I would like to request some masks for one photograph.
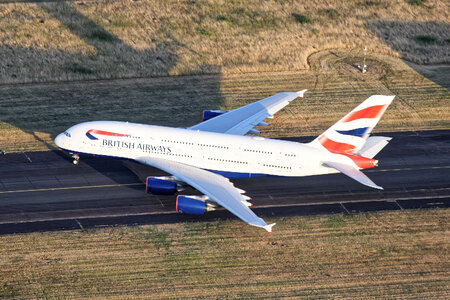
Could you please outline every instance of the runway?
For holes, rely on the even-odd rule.
[[[230,213],[222,209],[199,216],[178,215],[175,211],[175,196],[158,196],[146,194],[143,179],[147,176],[165,174],[159,170],[128,161],[100,158],[82,157],[79,166],[73,165],[69,156],[60,151],[0,154],[0,234],[98,227],[116,225],[154,224],[236,218]],[[379,167],[364,172],[377,184],[384,187],[383,191],[368,188],[341,174],[292,178],[274,177],[234,180],[235,186],[246,190],[254,205],[252,209],[257,215],[265,218],[326,213],[345,213],[439,207],[450,207],[450,130],[433,131],[388,133],[382,135],[394,137],[390,144],[376,157],[380,162]],[[313,138],[293,138],[292,140],[306,142]],[[195,195],[196,191],[188,189],[182,193]]]

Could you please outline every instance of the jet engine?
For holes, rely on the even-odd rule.
[[[200,197],[202,196],[198,196],[178,195],[176,201],[176,211],[180,213],[190,214],[197,215],[203,215],[206,211],[210,211],[215,210],[214,205],[204,200],[208,198],[206,196]]]
[[[170,177],[147,177],[146,182],[146,192],[158,195],[172,195],[179,191],[183,190],[181,185],[177,184],[178,183],[172,179],[174,178]]]
[[[205,121],[206,121],[220,115],[224,114],[225,113],[229,111],[225,110],[204,110],[202,116],[202,120]]]

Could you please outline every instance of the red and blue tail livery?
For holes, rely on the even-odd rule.
[[[370,97],[332,126],[311,143],[317,147],[320,145],[330,152],[335,153],[353,154],[358,153],[366,142],[372,130],[376,125],[387,108],[394,98],[394,96],[375,95]]]

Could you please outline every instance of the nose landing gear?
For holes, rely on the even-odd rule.
[[[74,154],[72,156],[73,160],[73,164],[76,165],[78,165],[80,157],[78,156],[80,155]]]

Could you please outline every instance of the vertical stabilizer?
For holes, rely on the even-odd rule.
[[[312,146],[318,148],[324,148],[333,153],[341,153],[354,154],[359,152],[364,145],[368,137],[395,96],[375,95],[371,96],[336,123],[309,144]]]

